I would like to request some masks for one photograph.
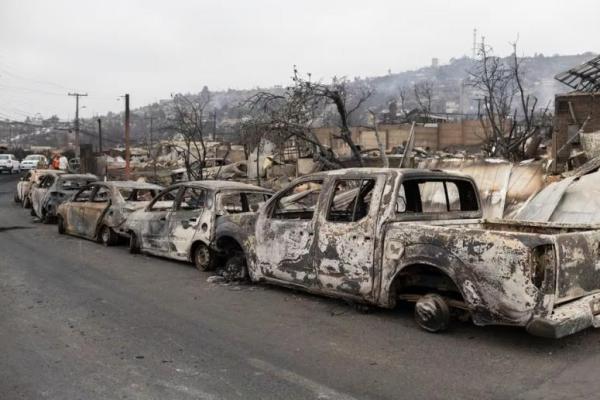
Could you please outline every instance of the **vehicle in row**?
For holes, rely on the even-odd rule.
[[[64,173],[64,171],[51,169],[34,169],[28,171],[18,182],[14,198],[15,202],[23,204],[23,208],[31,208],[31,201],[29,195],[30,191],[32,187],[39,184],[42,177],[49,174],[54,174],[56,175]]]
[[[47,174],[42,177],[39,183],[31,188],[29,196],[31,201],[32,206],[31,215],[36,216],[44,223],[51,223],[55,220],[57,207],[63,202],[70,198],[75,192],[93,182],[98,180],[97,176],[90,174]]]
[[[273,194],[270,190],[247,184],[230,181],[207,180],[178,183],[168,187],[150,202],[148,206],[130,214],[123,228],[130,237],[130,249],[132,253],[142,252],[183,261],[192,261],[199,270],[210,270],[215,265],[216,259],[212,250],[216,222],[223,216],[236,213],[255,212]]]
[[[57,221],[59,234],[65,233],[98,241],[107,246],[116,244],[122,236],[126,233],[123,229],[127,217],[133,212],[147,206],[150,202],[163,188],[157,185],[143,182],[127,181],[120,181],[102,182],[98,181],[90,184],[80,189],[68,200],[59,205],[57,209]]]
[[[0,154],[0,173],[6,172],[10,174],[16,173],[20,173],[21,169],[19,160],[12,154]]]
[[[447,328],[452,313],[465,313],[478,325],[500,324],[525,327],[531,334],[556,338],[565,336],[591,326],[600,327],[600,231],[590,227],[504,221],[483,221],[478,192],[472,178],[463,175],[429,170],[356,168],[318,173],[300,178],[271,198],[259,212],[225,216],[216,223],[215,250],[227,260],[228,268],[237,267],[241,276],[248,274],[251,281],[262,281],[386,308],[394,308],[399,301],[415,302],[415,321],[427,331],[439,331]]]
[[[46,168],[48,167],[48,160],[45,155],[37,154],[27,155],[21,162],[20,165],[20,170],[28,170]]]

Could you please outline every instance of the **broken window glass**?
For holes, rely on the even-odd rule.
[[[337,222],[356,222],[367,216],[371,202],[372,194],[375,183],[375,179],[348,179],[346,180],[337,180],[334,191],[334,195],[329,206],[327,220]]]
[[[300,183],[285,191],[276,203],[271,217],[278,219],[312,219],[315,211],[316,205],[322,189],[322,181],[311,181]]]
[[[205,190],[199,188],[187,187],[182,195],[178,210],[196,210],[205,208],[207,203],[206,199],[207,195]]]

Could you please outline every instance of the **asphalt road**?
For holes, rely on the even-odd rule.
[[[415,327],[410,307],[394,311],[380,310],[365,314],[342,302],[261,285],[228,285],[207,283],[208,273],[197,272],[191,265],[141,255],[131,256],[125,247],[105,248],[93,242],[57,234],[56,226],[40,224],[12,200],[17,177],[4,175],[0,177],[0,399],[443,399],[596,399],[600,390],[600,331],[590,330],[556,342],[532,337],[523,330],[503,327],[475,327],[468,323],[455,323],[451,331],[443,334],[428,334]]]

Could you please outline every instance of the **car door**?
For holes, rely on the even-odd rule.
[[[191,245],[193,241],[198,239],[203,241],[208,244],[210,241],[210,234],[213,225],[211,216],[212,214],[213,202],[212,193],[202,188],[188,186],[183,188],[173,212],[169,214],[169,252],[171,257],[184,260],[188,259]]]
[[[385,176],[372,175],[368,176],[362,175],[355,177],[336,178],[329,187],[326,205],[318,217],[317,243],[314,260],[320,290],[332,293],[342,293],[350,295],[364,297],[372,292],[374,274],[375,234],[379,204],[385,181]]]
[[[111,196],[112,192],[110,188],[105,185],[98,184],[94,185],[91,185],[92,191],[90,200],[84,204],[85,211],[83,216],[84,220],[84,228],[85,230],[84,235],[89,238],[95,238],[99,225],[103,217],[111,205]]]
[[[56,177],[50,174],[44,176],[40,181],[39,185],[32,191],[31,195],[32,207],[36,215],[41,218],[42,214],[42,207],[44,198],[50,187],[54,184]]]
[[[257,221],[256,236],[257,273],[266,279],[286,282],[289,284],[312,288],[316,282],[316,274],[313,263],[313,248],[317,206],[320,200],[323,179],[306,179],[278,194],[269,204],[265,213],[261,213]]]
[[[65,229],[69,233],[81,236],[86,236],[85,214],[86,206],[90,201],[94,188],[90,186],[88,186],[79,190],[69,202],[66,206],[66,214]]]
[[[139,228],[139,232],[140,248],[150,253],[161,255],[168,255],[169,251],[168,241],[169,239],[169,216],[172,211],[181,189],[179,186],[168,188],[151,201],[151,202],[144,212],[139,215],[140,218],[138,222]]]

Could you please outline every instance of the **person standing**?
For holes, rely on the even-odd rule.
[[[68,162],[67,158],[63,155],[61,155],[59,159],[59,169],[63,171],[66,171],[68,168]]]
[[[60,165],[59,162],[59,158],[58,154],[54,154],[51,165],[52,165],[52,169],[58,170]]]

